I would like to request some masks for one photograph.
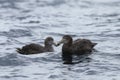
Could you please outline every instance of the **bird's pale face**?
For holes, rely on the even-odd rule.
[[[68,43],[68,41],[67,40],[63,38],[62,40],[57,43],[57,47],[58,46],[63,43],[66,44],[64,43]]]
[[[56,43],[53,41],[49,41],[48,44],[51,45],[55,45],[56,47]]]
[[[52,37],[48,37],[47,39],[46,37],[45,44],[50,45],[56,45],[56,43],[55,43],[53,38]]]
[[[63,43],[64,44],[68,44],[66,43],[72,42],[72,38],[69,36],[63,36],[62,40],[57,43],[56,45],[58,46]]]

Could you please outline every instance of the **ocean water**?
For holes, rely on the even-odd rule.
[[[120,80],[120,43],[120,0],[0,0],[0,80]],[[52,36],[56,42],[60,40],[64,34],[72,35],[73,39],[80,38],[84,38],[89,39],[94,42],[96,42],[99,44],[95,48],[97,51],[90,55],[90,61],[84,61],[80,63],[73,65],[66,65],[62,64],[61,55],[61,47],[54,47],[55,51],[50,53],[46,53],[31,55],[22,55],[17,53],[16,50],[17,47],[20,47],[26,44],[33,43],[43,44],[44,40],[47,36]]]

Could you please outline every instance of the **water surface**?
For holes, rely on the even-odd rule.
[[[3,80],[59,80],[120,80],[120,61],[119,63],[120,57],[120,45],[119,47],[120,41],[120,5],[120,0],[0,0],[0,79]],[[55,52],[51,53],[46,53],[34,55],[24,55],[18,54],[15,50],[16,47],[20,47],[26,44],[32,43],[36,43],[43,44],[44,39],[48,36],[53,36],[56,42],[60,40],[63,35],[70,34],[74,39],[79,38],[86,38],[98,43],[99,44],[95,47],[98,51],[90,56],[91,60],[89,62],[85,61],[75,65],[63,65],[61,58],[61,46],[57,48],[55,46]]]

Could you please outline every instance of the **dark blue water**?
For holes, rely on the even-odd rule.
[[[0,80],[119,80],[120,78],[120,45],[119,47],[120,41],[120,1],[118,0],[0,0]],[[86,38],[98,43],[97,47],[96,45],[97,52],[93,52],[95,53],[90,56],[90,61],[84,61],[75,65],[66,65],[62,64],[61,55],[61,47],[55,47],[55,52],[50,53],[46,53],[34,55],[24,55],[18,54],[15,50],[16,47],[20,47],[26,44],[33,43],[43,44],[44,39],[48,36],[52,36],[56,42],[60,40],[63,35],[66,34],[72,35],[74,39],[79,38]]]

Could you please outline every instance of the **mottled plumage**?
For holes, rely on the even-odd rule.
[[[54,50],[52,46],[53,45],[55,45],[54,41],[52,37],[47,37],[45,40],[44,45],[46,46],[42,46],[38,44],[33,43],[26,45],[21,48],[17,48],[17,52],[21,54],[27,54],[25,55],[34,54],[46,52],[53,52]]]
[[[98,43],[92,43],[90,40],[86,39],[78,39],[74,41],[73,40],[71,36],[67,35],[63,36],[62,40],[58,43],[56,44],[59,45],[62,43],[63,43],[62,50],[62,57],[63,61],[66,61],[63,63],[67,64],[71,64],[72,62],[72,55],[84,55],[89,54],[87,55],[91,54],[91,51],[92,53],[94,46]]]

